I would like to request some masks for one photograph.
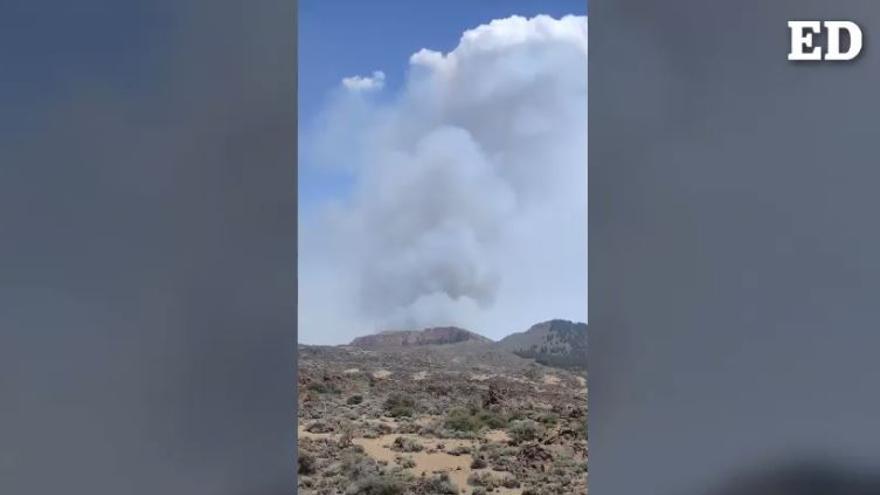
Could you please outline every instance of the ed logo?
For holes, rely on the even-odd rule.
[[[803,61],[817,61],[821,60],[838,61],[844,61],[851,60],[858,56],[862,48],[862,32],[858,25],[850,21],[788,21],[791,37],[791,50],[788,56],[788,60]],[[821,34],[824,27],[826,44],[824,55],[822,47],[817,45],[814,35]],[[846,51],[841,51],[841,34],[844,30],[848,34],[849,42]]]

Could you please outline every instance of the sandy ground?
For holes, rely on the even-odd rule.
[[[472,440],[440,439],[426,439],[417,435],[389,434],[374,439],[360,438],[352,442],[364,448],[365,453],[377,461],[395,462],[395,458],[399,456],[409,457],[415,462],[415,466],[409,470],[418,476],[426,476],[447,472],[451,480],[465,493],[471,493],[473,488],[467,484],[467,480],[474,470],[470,468],[473,459],[471,455],[465,454],[454,456],[442,451],[428,453],[427,450],[437,449],[438,444],[443,444],[447,450],[462,446],[472,447],[478,443]],[[410,453],[399,453],[388,448],[397,437],[407,437],[420,442],[427,449],[420,452]],[[493,493],[504,495],[521,495],[521,489],[507,489],[499,486]],[[502,478],[511,474],[504,472],[492,472],[496,477]]]
[[[468,477],[475,471],[488,471],[499,479],[510,476],[510,473],[486,469],[476,470],[470,468],[473,458],[470,454],[452,455],[438,449],[441,443],[445,450],[460,447],[472,447],[479,444],[478,440],[448,439],[426,439],[418,435],[404,434],[388,434],[373,439],[365,438],[355,438],[351,442],[362,447],[365,453],[376,461],[382,461],[396,465],[396,458],[403,457],[411,458],[415,462],[415,466],[407,469],[417,476],[427,476],[446,472],[454,483],[466,494],[472,493],[473,489],[467,482]],[[395,451],[388,447],[399,437],[410,438],[422,444],[426,450],[420,452],[404,453]],[[485,436],[486,440],[493,442],[505,442],[510,439],[504,430],[490,430]],[[306,431],[303,426],[298,426],[299,438],[335,438],[339,435],[328,433],[313,433]],[[498,486],[492,493],[499,495],[521,495],[522,489],[510,489]],[[432,449],[436,452],[426,452]]]

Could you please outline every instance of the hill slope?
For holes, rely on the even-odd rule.
[[[508,495],[527,493],[586,493],[587,431],[587,381],[576,372],[550,368],[497,347],[495,342],[465,331],[447,329],[416,332],[389,332],[355,340],[356,345],[320,346],[298,345],[298,494],[307,495],[342,493],[470,494],[488,489]],[[483,485],[484,490],[477,490],[474,481]]]
[[[562,368],[582,370],[586,368],[587,348],[587,327],[586,323],[580,323],[563,320],[552,320],[534,325],[526,331],[509,335],[495,345],[499,348],[511,352],[521,357],[534,359],[541,364]]]

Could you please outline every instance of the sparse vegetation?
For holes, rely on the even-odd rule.
[[[501,486],[502,486],[506,488],[511,489],[519,488],[522,485],[514,478],[511,477],[507,478],[503,478],[501,481]]]
[[[340,428],[340,432],[339,436],[338,441],[340,448],[347,448],[353,445],[352,444],[354,433],[354,429],[349,423]]]
[[[503,415],[489,410],[480,410],[476,415],[483,426],[492,429],[501,429],[507,427],[507,422]]]
[[[446,419],[445,426],[451,430],[465,432],[477,432],[484,428],[493,429],[498,429],[503,428],[507,425],[507,421],[501,414],[491,411],[483,409],[475,409],[455,408],[449,412]]]
[[[512,335],[503,340],[500,344],[505,348],[524,358],[534,359],[540,364],[579,371],[585,368],[587,352],[587,324],[563,320],[551,320],[533,326],[528,332]]]
[[[298,457],[298,474],[303,475],[310,475],[315,473],[315,458],[308,454],[300,454]]]
[[[485,487],[487,491],[492,491],[500,485],[500,481],[493,475],[487,472],[474,472],[468,477],[467,481],[469,485],[476,486]]]
[[[401,495],[405,493],[405,485],[398,480],[376,475],[367,478],[353,484],[346,493],[348,495]]]
[[[558,415],[550,413],[552,414],[545,414],[541,415],[538,419],[539,422],[548,427],[551,427],[556,425],[558,421]]]
[[[329,433],[334,430],[333,426],[329,422],[318,420],[314,421],[307,425],[306,431],[310,433],[320,434]]]
[[[508,432],[512,440],[516,443],[526,442],[538,439],[544,432],[544,428],[539,424],[531,420],[521,420],[511,422]]]
[[[403,452],[419,452],[424,449],[423,445],[417,441],[411,438],[398,436],[392,444],[391,449],[396,451]]]
[[[446,427],[452,430],[471,432],[478,431],[482,425],[479,420],[467,410],[460,408],[455,408],[448,415],[445,424]]]
[[[448,455],[457,456],[466,455],[471,453],[471,448],[464,446],[457,446],[457,447],[447,450]]]
[[[451,481],[448,474],[443,473],[435,477],[420,481],[413,492],[426,495],[457,495],[459,491],[458,487]]]
[[[308,392],[300,395],[299,424],[298,494],[303,495],[486,495],[511,490],[515,493],[538,495],[586,493],[587,423],[586,393],[572,393],[584,390],[585,377],[561,369],[550,369],[510,354],[469,353],[468,348],[419,352],[371,350],[363,353],[351,348],[300,347],[300,389]]]
[[[399,393],[393,393],[386,400],[384,406],[386,412],[389,417],[397,418],[402,417],[409,417],[414,414],[415,402],[412,398]]]
[[[307,385],[307,390],[317,393],[322,394],[339,394],[340,390],[332,383],[314,382]]]

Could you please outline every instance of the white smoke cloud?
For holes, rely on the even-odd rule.
[[[301,145],[311,150],[312,161],[346,175],[353,188],[322,207],[300,213],[300,341],[307,343],[339,343],[373,330],[456,324],[496,338],[553,317],[586,320],[587,18],[572,16],[557,19],[541,15],[530,19],[512,16],[465,32],[456,48],[445,54],[424,49],[412,55],[406,81],[399,93],[380,102],[359,90],[340,94]],[[364,77],[342,84],[365,89]]]
[[[357,76],[347,77],[342,80],[343,86],[349,90],[354,91],[373,91],[382,89],[384,87],[385,75],[383,71],[374,71],[372,76]]]

